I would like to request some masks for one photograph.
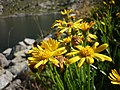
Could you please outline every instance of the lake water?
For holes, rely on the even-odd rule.
[[[49,34],[51,30],[51,28],[50,28],[56,19],[60,19],[61,17],[60,15],[56,14],[50,14],[48,15],[34,16],[18,17],[4,18],[0,18],[0,52],[1,52],[10,47],[12,47],[16,45],[16,43],[17,45],[19,41],[23,41],[25,38],[29,38],[36,39],[40,36]]]

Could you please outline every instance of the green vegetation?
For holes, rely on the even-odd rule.
[[[49,89],[58,90],[65,90],[63,89],[72,90],[79,90],[77,89],[84,90],[118,90],[120,83],[120,41],[119,43],[120,39],[119,40],[120,34],[120,1],[116,0],[107,0],[102,2],[104,3],[98,8],[96,8],[92,9],[92,13],[90,17],[85,18],[81,19],[77,17],[73,14],[72,10],[63,10],[65,11],[60,13],[64,16],[66,16],[67,17],[62,20],[56,20],[52,27],[52,28],[55,32],[55,33],[52,38],[54,39],[48,39],[48,41],[42,41],[37,44],[36,46],[36,43],[30,52],[29,51],[30,56],[28,59],[30,67],[34,74],[34,75],[37,74],[41,83],[44,86]],[[52,46],[56,46],[56,50],[54,47]],[[46,51],[51,53],[45,53]],[[43,57],[42,55],[38,53],[42,53]],[[55,44],[60,43],[57,45]],[[104,54],[99,54],[102,53]],[[111,62],[106,62],[109,61]]]

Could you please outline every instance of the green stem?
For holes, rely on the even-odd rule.
[[[83,65],[80,69],[81,81],[82,81],[81,86],[82,84],[82,90],[84,90],[85,86],[84,87],[85,83],[85,74],[83,68],[84,68]]]
[[[74,65],[77,77],[78,77],[78,83],[79,87],[81,87],[81,83],[80,74],[80,69],[77,68],[76,63],[72,64]]]
[[[53,83],[57,84],[56,83],[54,76],[52,72],[53,70],[53,66],[52,68],[51,63],[49,63],[50,71],[50,75],[52,79]]]
[[[39,80],[41,80],[41,78],[38,72],[36,74]]]
[[[54,65],[54,69],[56,76],[56,80],[58,84],[58,86],[60,86],[62,90],[64,90],[64,86],[59,74],[58,73],[55,66]]]
[[[66,80],[68,90],[73,90],[73,88],[68,75],[69,75],[68,72],[68,68],[66,68],[65,75],[64,79]]]
[[[90,90],[90,64],[88,64],[88,90]]]

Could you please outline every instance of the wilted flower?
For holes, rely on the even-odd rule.
[[[80,45],[76,46],[77,49],[71,50],[73,51],[65,55],[68,56],[74,56],[68,60],[67,63],[70,64],[77,62],[79,60],[81,61],[78,63],[78,67],[81,67],[85,61],[89,64],[93,64],[94,63],[94,59],[93,58],[97,59],[98,60],[103,61],[108,60],[106,61],[111,61],[113,60],[109,57],[105,55],[101,54],[98,53],[101,52],[107,48],[108,46],[108,44],[103,44],[98,47],[96,47],[100,44],[98,42],[94,42],[96,43],[91,47],[92,46],[88,46],[84,47]]]
[[[55,57],[59,62],[59,66],[62,72],[64,69],[64,65],[67,60],[68,59],[63,56],[63,55],[60,55]]]
[[[111,74],[110,72],[108,78],[110,79],[112,84],[119,84],[120,86],[120,71],[119,73],[114,69],[113,69]]]
[[[76,35],[77,36],[73,36],[71,41],[73,46],[75,46],[79,44],[82,44],[83,42],[82,38],[81,37]]]

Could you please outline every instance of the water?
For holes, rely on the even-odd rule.
[[[60,15],[56,14],[48,14],[50,15],[46,15],[36,16],[38,17],[34,16],[21,17],[7,18],[0,18],[0,52],[1,52],[10,47],[12,47],[16,45],[16,43],[17,45],[19,41],[23,41],[26,38],[31,38],[36,39],[40,36],[49,34],[51,30],[51,28],[50,28],[56,19],[60,19],[61,17]]]

